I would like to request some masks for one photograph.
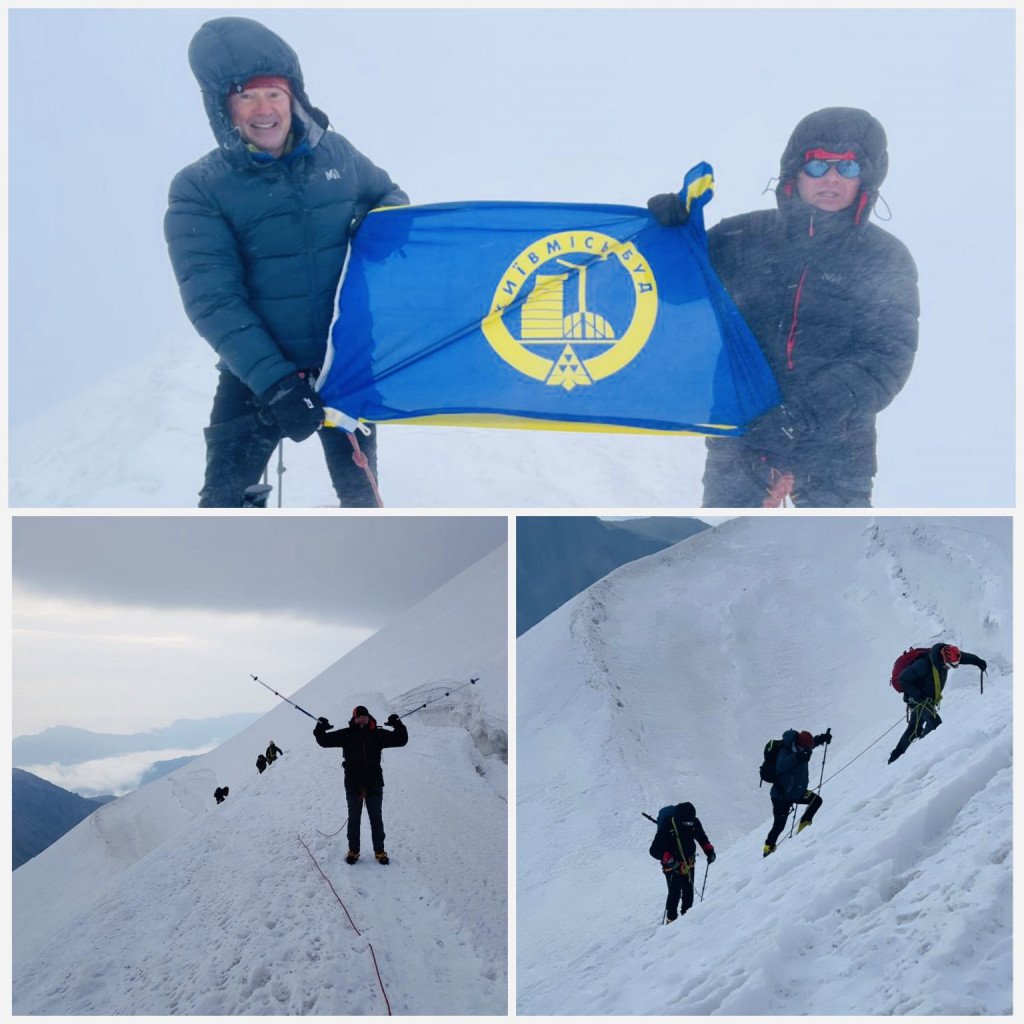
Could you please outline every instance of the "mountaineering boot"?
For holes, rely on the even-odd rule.
[[[389,859],[387,854],[384,850],[375,851],[375,857],[379,864],[384,865],[389,865]]]
[[[763,858],[768,856],[775,851],[775,845],[765,844],[763,848]]]
[[[797,835],[804,829],[813,823],[810,821],[801,820],[798,824],[797,831]]]
[[[268,484],[255,484],[246,488],[243,494],[243,500],[242,507],[247,508],[267,508],[267,499],[273,488]]]
[[[357,862],[359,858],[359,852],[357,851],[349,850],[346,856],[345,860],[347,864],[353,864]]]
[[[665,924],[669,924],[672,923],[677,920],[677,919],[676,915],[672,917],[666,917]]]
[[[887,764],[891,764],[901,756],[901,753],[894,749],[890,754],[888,759]]]

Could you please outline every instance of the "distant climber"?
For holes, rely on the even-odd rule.
[[[271,740],[266,751],[266,760],[268,764],[272,764],[279,755],[283,755],[284,751],[276,746],[273,740]]]
[[[908,726],[890,755],[887,763],[891,764],[905,753],[911,742],[933,732],[941,723],[938,711],[949,669],[963,664],[977,666],[984,673],[987,669],[987,661],[952,644],[935,643],[904,667],[898,676],[900,691],[907,706]]]
[[[256,766],[259,773],[262,774],[265,770],[268,763],[265,755],[261,753],[256,760]]]
[[[218,787],[214,792],[215,799],[218,804],[223,803],[225,798],[229,795],[229,787]]]
[[[348,727],[331,732],[332,725],[325,717],[318,718],[314,731],[316,742],[324,748],[341,747],[343,751],[344,784],[348,808],[347,834],[349,850],[345,859],[348,864],[354,864],[359,859],[362,807],[365,802],[370,824],[372,841],[376,859],[381,865],[388,865],[389,859],[384,847],[385,834],[382,817],[382,807],[384,783],[381,765],[381,753],[384,748],[405,746],[408,741],[408,731],[397,714],[391,714],[385,723],[393,730],[380,729],[366,707],[361,705],[354,708]]]
[[[764,843],[763,856],[766,857],[775,851],[777,840],[784,828],[794,804],[808,805],[798,824],[798,833],[810,825],[815,814],[823,802],[820,795],[808,790],[809,774],[808,765],[814,748],[831,742],[832,738],[830,727],[825,733],[814,736],[806,731],[787,730],[778,742],[777,751],[774,756],[774,779],[770,792],[773,811],[773,825]]]
[[[684,802],[675,806],[662,808],[657,819],[657,831],[649,850],[650,855],[660,862],[668,888],[665,912],[665,923],[670,923],[687,912],[693,906],[694,892],[694,871],[696,856],[696,843],[699,843],[707,858],[709,864],[714,862],[716,855],[691,802]]]

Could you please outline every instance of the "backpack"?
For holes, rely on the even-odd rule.
[[[660,829],[667,819],[672,816],[676,809],[676,805],[667,805],[659,810],[657,817],[657,827]]]
[[[776,759],[783,745],[781,740],[774,739],[767,742],[764,748],[764,759],[759,769],[760,777],[763,782],[770,782],[774,783],[777,779],[776,766]]]
[[[918,658],[929,653],[930,648],[914,647],[906,650],[897,658],[893,666],[890,683],[893,689],[902,694],[903,692],[899,677],[903,670]]]

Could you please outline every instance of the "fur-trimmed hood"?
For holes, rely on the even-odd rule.
[[[317,145],[329,123],[327,115],[312,105],[306,93],[300,63],[295,51],[280,37],[257,21],[239,17],[222,17],[204,23],[195,34],[189,46],[189,64],[200,87],[211,129],[219,146],[229,151],[244,152],[245,146],[228,113],[227,98],[230,92],[254,76],[284,76],[291,86],[293,116],[310,146]]]
[[[781,159],[777,197],[781,210],[794,198],[796,178],[809,150],[824,149],[839,153],[852,151],[861,167],[862,192],[853,206],[856,221],[865,223],[877,200],[880,187],[886,176],[888,168],[887,138],[882,124],[868,112],[859,108],[831,107],[813,112],[802,119],[793,131]]]

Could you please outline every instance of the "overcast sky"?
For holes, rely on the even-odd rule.
[[[268,709],[276,699],[248,678],[253,673],[287,696],[364,639],[506,540],[505,517],[254,516],[18,517],[13,519],[14,736],[56,725],[72,725],[97,731],[126,732],[155,728],[175,720]]]
[[[880,119],[889,135],[890,168],[878,209],[883,225],[910,248],[921,277],[921,345],[910,382],[880,421],[880,478],[897,476],[923,505],[1012,505],[1014,490],[1014,11],[1010,9],[565,9],[559,10],[401,9],[107,9],[12,10],[9,15],[10,207],[10,417],[15,425],[39,413],[39,382],[50,399],[78,393],[124,364],[166,349],[170,339],[195,338],[196,351],[206,350],[183,314],[161,231],[172,175],[214,146],[187,54],[189,39],[204,20],[230,12],[255,17],[282,35],[299,53],[310,98],[355,145],[391,174],[416,203],[486,199],[644,204],[649,195],[679,187],[686,169],[704,159],[715,166],[716,194],[706,213],[709,225],[723,217],[775,205],[766,190],[794,124],[813,109],[833,105],[863,106]],[[948,466],[971,466],[970,496],[949,479]]]

